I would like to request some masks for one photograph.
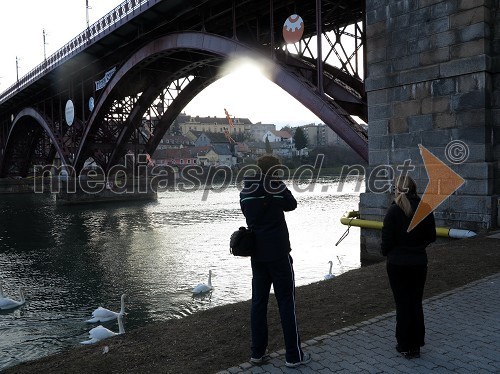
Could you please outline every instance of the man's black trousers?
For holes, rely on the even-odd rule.
[[[293,261],[290,255],[280,260],[267,262],[251,261],[253,278],[252,279],[252,296],[251,319],[252,341],[252,357],[259,358],[265,354],[268,342],[267,308],[271,284],[273,285],[275,296],[278,304],[281,321],[285,343],[287,362],[296,362],[301,361],[303,357],[303,353],[300,347],[301,343],[298,330],[295,305],[295,287],[293,265]]]

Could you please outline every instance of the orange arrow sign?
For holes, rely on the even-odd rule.
[[[419,144],[420,151],[429,180],[421,200],[407,230],[409,232],[423,220],[441,204],[446,199],[465,183],[465,180],[423,146]]]

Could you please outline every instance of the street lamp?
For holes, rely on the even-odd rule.
[[[17,83],[19,83],[19,61],[20,59],[17,55],[16,58],[16,73]]]
[[[89,0],[86,0],[86,18],[87,28],[89,28],[89,9],[91,9],[91,7],[89,5]]]
[[[44,59],[45,63],[46,61],[46,46],[48,43],[46,41],[46,35],[47,35],[45,31],[45,29],[43,29],[43,43]]]

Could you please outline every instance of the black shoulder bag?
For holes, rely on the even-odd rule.
[[[250,228],[245,227],[241,227],[232,233],[230,239],[230,253],[236,256],[246,257],[250,256],[254,253],[255,245],[255,235],[254,231]],[[267,209],[267,201],[264,204],[264,209],[258,214],[257,219],[261,218]],[[267,200],[268,195],[265,196],[264,200]]]

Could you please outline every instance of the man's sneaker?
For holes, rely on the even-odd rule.
[[[250,362],[257,365],[261,364],[265,361],[267,360],[268,356],[269,355],[265,354],[259,358],[257,358],[251,357]]]
[[[310,354],[308,353],[304,353],[303,356],[302,360],[297,362],[291,363],[285,361],[285,366],[291,368],[295,368],[301,365],[309,363],[312,359]]]

